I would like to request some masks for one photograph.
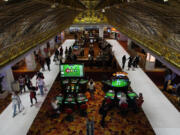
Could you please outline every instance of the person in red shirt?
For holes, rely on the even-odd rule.
[[[34,98],[37,104],[36,91],[37,90],[36,87],[32,86],[31,86],[29,90],[30,91],[30,95],[31,107],[33,106],[33,100]]]
[[[139,96],[136,100],[136,104],[139,109],[142,105],[144,101],[142,93],[139,93]]]

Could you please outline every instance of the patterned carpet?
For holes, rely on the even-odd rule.
[[[0,99],[0,114],[3,112],[6,107],[10,104],[11,100],[11,94],[10,94],[4,99]]]
[[[109,111],[105,120],[106,122],[106,127],[102,128],[100,124],[101,116],[98,112],[101,105],[102,101],[104,98],[104,93],[102,90],[102,86],[101,82],[96,82],[96,84],[95,99],[91,101],[89,92],[85,93],[89,100],[87,104],[88,106],[88,110],[87,108],[88,115],[87,117],[83,117],[79,115],[79,111],[75,110],[73,114],[74,120],[73,122],[67,122],[65,119],[66,115],[65,113],[61,113],[58,117],[54,118],[51,117],[53,113],[53,111],[50,103],[53,98],[60,93],[61,87],[59,83],[59,78],[57,78],[53,85],[51,90],[48,95],[37,116],[36,117],[28,133],[28,135],[86,135],[86,123],[87,119],[94,120],[95,125],[94,128],[94,134],[97,135],[146,135],[154,135],[154,133],[145,115],[141,109],[139,113],[128,112],[128,115],[124,117],[120,114],[118,109],[113,109]]]

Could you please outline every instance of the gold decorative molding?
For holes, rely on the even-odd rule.
[[[114,25],[113,26],[121,32],[129,37],[133,40],[142,45],[159,56],[163,57],[164,59],[180,69],[180,52],[178,52],[178,51],[163,44],[157,41],[153,41],[152,39],[148,39],[148,38],[139,34],[135,32],[134,32],[126,27],[123,27],[119,25],[114,22],[112,22],[110,23]]]
[[[19,56],[20,56],[25,53],[32,49],[33,48],[39,46],[41,44],[54,36],[59,32],[60,32],[67,27],[67,23],[66,25],[62,25],[59,27],[57,27],[57,28],[47,32],[42,33],[38,35],[35,35],[34,38],[33,38],[29,40],[23,41],[14,45],[8,47],[0,50],[0,67],[1,67],[15,59]]]
[[[82,12],[75,18],[73,23],[76,24],[102,24],[107,23],[107,18],[100,12],[98,12],[94,10],[87,10],[83,12]]]

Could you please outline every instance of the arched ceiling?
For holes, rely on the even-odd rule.
[[[110,24],[114,26],[120,31],[131,38],[158,55],[164,58],[175,65],[180,68],[180,4],[177,0],[172,1],[167,4],[156,3],[149,0],[143,0],[139,1],[127,3],[115,5],[110,8],[106,10],[105,14],[108,19]]]
[[[81,20],[85,19],[94,20],[91,18],[97,18],[94,21],[98,20],[98,14],[96,13],[103,14],[107,19],[109,24],[115,27],[120,31],[139,43],[143,45],[157,54],[162,56],[166,58],[166,60],[172,63],[178,67],[180,67],[180,4],[179,0],[169,0],[168,4],[157,3],[152,0],[130,0],[130,2],[126,2],[126,0],[9,0],[9,2],[0,1],[0,53],[0,66],[4,65],[5,55],[5,48],[12,48],[20,46],[22,49],[22,46],[27,47],[31,42],[35,43],[39,39],[37,37],[41,38],[46,35],[46,38],[42,39],[47,39],[48,35],[52,35],[58,32],[71,25],[78,18]],[[93,12],[93,16],[89,15],[90,14],[86,12]],[[102,13],[102,9],[105,9],[105,13]],[[33,40],[35,37],[37,40]],[[27,40],[29,43],[27,46]]]

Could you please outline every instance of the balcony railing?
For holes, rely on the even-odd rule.
[[[117,27],[117,29],[118,29],[123,33],[132,39],[145,47],[153,52],[159,56],[164,58],[164,59],[172,64],[177,67],[180,68],[180,52],[179,52],[176,50],[167,46],[167,45],[160,43],[162,42],[151,40],[153,39],[150,39],[144,35],[143,36],[140,34],[134,32],[126,27],[126,28],[123,27],[114,22],[111,22],[111,24],[115,24],[113,25]]]
[[[9,46],[5,48],[2,48],[0,51],[0,67],[1,67],[15,59],[19,56],[20,56],[33,48],[41,44],[54,36],[59,32],[65,28],[65,25],[61,25],[61,27],[59,27],[50,31],[46,32],[44,32],[38,35],[34,35],[33,38],[28,39],[30,40],[25,40],[19,43]]]

